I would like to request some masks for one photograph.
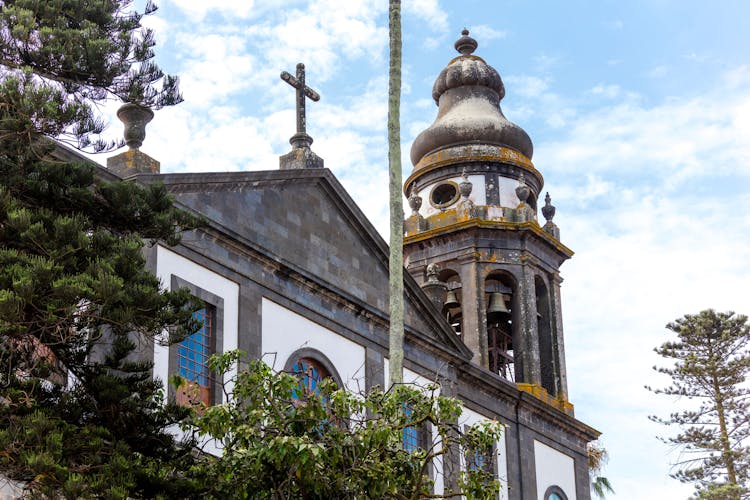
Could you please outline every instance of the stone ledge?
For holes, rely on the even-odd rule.
[[[519,390],[529,393],[545,403],[556,408],[570,416],[574,416],[574,405],[568,401],[564,399],[551,396],[545,388],[537,384],[517,383],[517,386]]]

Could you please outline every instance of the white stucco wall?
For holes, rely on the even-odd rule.
[[[534,442],[534,450],[537,490],[538,496],[541,500],[546,490],[551,486],[557,486],[562,489],[569,500],[576,500],[574,460],[573,458],[550,447],[536,440]]]
[[[501,483],[499,495],[499,499],[504,500],[508,499],[507,462],[507,455],[505,433],[503,432],[495,444],[496,458],[495,456],[496,470],[496,476]],[[462,413],[459,419],[459,427],[463,430],[464,426],[469,426],[486,421],[493,420],[467,408],[462,408]],[[466,466],[464,453],[462,451],[461,456],[461,467],[464,471]]]
[[[262,298],[262,331],[261,345],[264,361],[277,370],[283,370],[288,359],[296,351],[302,348],[313,348],[324,354],[333,365],[341,378],[347,390],[356,393],[365,392],[365,348],[358,344],[266,298]]]
[[[165,288],[171,289],[171,276],[176,276],[223,299],[223,318],[222,345],[216,348],[222,352],[238,349],[238,341],[239,285],[232,281],[183,257],[168,249],[157,245],[157,266],[156,273]],[[168,383],[169,371],[169,346],[154,345],[154,377],[161,379],[164,383]],[[231,393],[231,381],[236,373],[236,369],[227,373],[225,377],[225,383],[227,390]]]
[[[500,203],[500,206],[504,207],[515,208],[520,202],[514,190],[519,186],[518,180],[500,176],[498,180],[498,187]]]
[[[26,484],[15,481],[13,481],[2,475],[0,475],[0,500],[13,500],[17,499],[22,498],[24,485]]]

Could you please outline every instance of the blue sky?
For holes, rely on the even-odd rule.
[[[578,253],[561,270],[570,397],[578,418],[601,430],[611,457],[607,472],[620,498],[683,499],[693,490],[668,478],[669,464],[680,456],[653,437],[667,432],[646,419],[651,413],[667,414],[676,402],[644,391],[644,384],[661,385],[650,367],[659,361],[651,350],[667,339],[666,322],[708,307],[750,313],[750,273],[749,220],[750,131],[750,4],[743,1],[632,0],[628,1],[404,0],[404,85],[402,119],[404,178],[412,171],[408,153],[413,137],[434,120],[437,110],[430,96],[433,79],[454,55],[453,42],[465,26],[480,43],[476,53],[498,69],[507,87],[502,111],[527,131],[535,144],[534,164],[545,176],[564,243]],[[387,232],[387,165],[385,139],[387,64],[387,2],[383,0],[260,1],[244,0],[160,0],[160,10],[146,21],[157,34],[157,62],[167,71],[181,76],[185,103],[156,113],[142,150],[161,161],[163,172],[277,169],[279,156],[289,151],[288,138],[294,133],[293,92],[278,76],[282,70],[293,72],[296,62],[306,63],[308,84],[322,94],[320,102],[308,105],[308,130],[315,140],[313,147],[384,236]],[[119,136],[121,127],[114,117],[110,133]],[[102,109],[111,118],[117,105]]]

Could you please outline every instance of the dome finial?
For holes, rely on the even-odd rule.
[[[476,40],[469,36],[469,30],[465,28],[462,31],[462,36],[455,42],[454,46],[456,50],[460,53],[465,56],[470,55],[475,51],[478,46],[478,44]]]

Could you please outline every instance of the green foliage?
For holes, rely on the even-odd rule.
[[[650,417],[654,421],[667,425],[679,427],[680,433],[663,440],[682,449],[682,455],[672,475],[683,482],[696,483],[698,498],[738,498],[747,493],[748,477],[750,470],[750,449],[747,445],[750,429],[748,401],[750,390],[745,383],[750,369],[750,352],[748,345],[750,334],[747,317],[730,312],[718,313],[709,309],[694,315],[687,315],[666,326],[678,336],[677,341],[668,341],[654,351],[675,363],[670,367],[653,367],[656,371],[670,376],[673,382],[669,387],[658,389],[647,388],[656,393],[687,399],[686,409],[673,412],[668,418]]]
[[[155,11],[155,6],[149,2],[143,14],[130,10],[130,0],[85,1],[81,0],[5,0],[0,3],[0,64],[3,68],[1,94],[0,126],[5,138],[27,141],[29,136],[40,134],[55,137],[65,134],[82,147],[92,144],[97,150],[109,146],[98,140],[91,141],[90,134],[100,134],[105,124],[96,116],[95,103],[111,97],[156,108],[181,102],[177,79],[163,73],[153,61],[154,36],[152,31],[141,26],[142,15]]]
[[[243,367],[232,381],[234,399],[225,404],[202,408],[185,425],[185,430],[194,432],[200,441],[220,442],[223,452],[221,459],[206,455],[192,472],[208,489],[203,494],[208,498],[426,498],[432,496],[432,481],[427,477],[428,466],[434,458],[460,446],[470,450],[490,449],[502,430],[498,423],[488,423],[461,433],[455,423],[461,411],[458,400],[435,396],[436,387],[420,388],[398,383],[386,392],[376,388],[362,396],[339,389],[330,381],[322,383],[320,394],[307,394],[302,402],[292,396],[300,389],[300,382],[296,375],[275,372],[263,362],[255,360]],[[490,471],[476,469],[463,474],[459,490],[469,498],[494,498],[499,485]],[[440,437],[441,446],[409,452],[401,447],[404,427],[430,425]],[[240,361],[240,353],[233,352],[212,358],[211,364],[220,377]]]
[[[607,493],[614,493],[614,490],[609,479],[601,475],[608,460],[608,453],[606,449],[600,445],[598,441],[594,441],[587,444],[587,458],[591,490],[599,499],[604,499]]]
[[[38,0],[0,0],[0,367],[0,473],[26,483],[29,494],[54,497],[151,497],[191,487],[175,473],[190,461],[190,443],[179,447],[166,429],[186,416],[187,409],[161,404],[161,383],[152,380],[150,364],[139,361],[138,349],[147,349],[165,328],[177,339],[197,328],[190,318],[191,300],[187,291],[163,292],[156,277],[145,269],[144,243],[158,241],[176,244],[183,229],[197,225],[195,218],[174,209],[164,186],[101,182],[91,164],[67,161],[53,138],[97,150],[109,147],[97,137],[104,127],[96,115],[96,105],[106,98],[114,97],[157,107],[180,102],[176,79],[164,75],[152,62],[153,34],[140,26],[141,14],[128,10],[128,1]]]

